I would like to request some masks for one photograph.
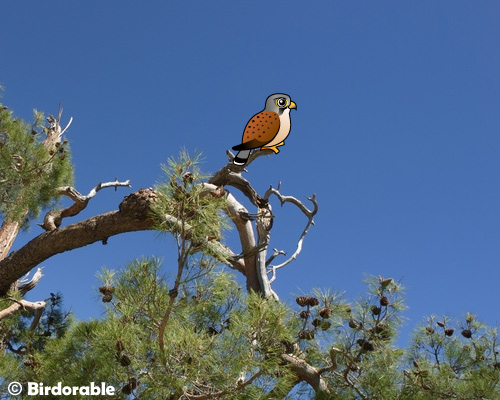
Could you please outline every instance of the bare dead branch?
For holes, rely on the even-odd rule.
[[[44,306],[43,308],[38,308],[35,313],[35,315],[29,329],[30,331],[34,331],[36,328],[39,322],[44,310]]]
[[[154,222],[151,215],[149,194],[151,190],[143,189],[126,197],[120,205],[120,210],[108,212],[56,230],[43,233],[36,237],[19,249],[0,261],[0,295],[6,293],[9,289],[11,284],[45,260],[57,254],[101,241],[118,234],[128,232],[154,229]]]
[[[187,399],[200,400],[216,399],[226,395],[237,391],[249,385],[254,381],[260,376],[262,375],[262,371],[258,371],[246,380],[241,381],[237,382],[234,386],[221,391],[197,395],[186,393],[183,394]]]
[[[282,354],[281,357],[282,359],[291,365],[291,370],[297,375],[300,380],[308,383],[315,391],[317,395],[322,394],[324,395],[330,393],[330,391],[326,383],[317,369],[309,364],[304,360],[296,356],[288,354]]]
[[[344,373],[342,374],[338,372],[333,372],[335,376],[342,377],[349,386],[357,392],[361,399],[366,400],[368,399],[367,395],[361,391],[359,387],[356,384],[349,376],[349,374]]]
[[[119,187],[131,187],[129,179],[123,182],[119,182],[117,179],[113,182],[100,183],[93,188],[87,195],[83,195],[72,187],[68,186],[61,187],[57,189],[57,193],[61,196],[63,195],[71,198],[74,202],[73,206],[60,210],[50,210],[45,216],[44,223],[40,225],[44,230],[49,231],[55,230],[61,225],[64,218],[74,216],[78,214],[84,209],[85,209],[89,201],[102,189],[112,187],[116,188]]]
[[[272,290],[270,281],[267,274],[266,264],[267,248],[270,241],[270,234],[273,224],[273,218],[271,205],[267,201],[265,206],[259,208],[258,216],[256,222],[258,237],[258,246],[262,248],[257,255],[257,263],[256,267],[263,296],[268,297],[273,296],[277,301],[279,299],[276,293]]]
[[[316,200],[315,194],[307,198],[313,205],[313,209],[311,210],[306,207],[300,200],[292,196],[285,196],[280,193],[280,188],[281,184],[278,184],[278,188],[276,189],[271,186],[266,192],[264,196],[264,200],[268,200],[270,196],[274,194],[279,200],[282,205],[288,202],[293,204],[298,207],[303,214],[307,217],[308,221],[297,243],[296,249],[290,257],[282,263],[275,266],[270,265],[270,261],[267,263],[268,267],[267,273],[271,273],[270,284],[276,279],[276,271],[294,261],[301,252],[303,242],[311,226],[314,225],[314,217],[318,210],[318,204]],[[275,255],[282,254],[283,253],[279,253]]]
[[[251,185],[241,174],[246,171],[245,167],[252,163],[256,159],[261,156],[274,154],[272,150],[256,150],[251,153],[245,166],[240,166],[233,164],[234,154],[228,150],[226,152],[229,162],[212,176],[208,182],[217,186],[231,186],[241,191],[255,206],[259,206],[262,199],[256,192]]]
[[[57,254],[85,246],[100,241],[106,240],[110,237],[123,233],[135,231],[150,230],[156,229],[156,224],[152,217],[151,203],[156,200],[156,192],[152,189],[142,189],[125,197],[121,204],[118,211],[111,211],[65,227],[44,233],[36,237],[18,250],[13,252],[7,257],[0,261],[0,295],[5,294],[9,289],[11,284],[45,260]],[[221,261],[245,274],[241,264],[237,259],[236,254],[217,240],[207,240],[199,245],[205,246],[214,254],[221,255]],[[166,225],[173,231],[179,227],[180,221],[169,215],[164,216]],[[186,232],[189,238],[191,227],[187,226]]]
[[[279,250],[275,248],[273,250],[273,254],[270,256],[266,262],[266,266],[268,266],[277,256],[282,255],[286,255],[286,252],[282,250]]]
[[[27,274],[17,282],[17,291],[21,293],[21,295],[23,295],[34,288],[39,282],[42,277],[43,277],[42,268],[38,268],[32,278],[28,282],[27,277],[30,273]]]
[[[8,316],[13,314],[22,308],[23,309],[37,310],[41,308],[42,309],[45,307],[46,303],[45,301],[30,302],[23,299],[19,300],[14,299],[10,298],[14,303],[10,306],[3,310],[0,310],[0,320]]]

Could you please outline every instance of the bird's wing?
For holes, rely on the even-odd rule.
[[[276,112],[270,111],[262,111],[253,116],[248,122],[244,130],[241,144],[233,147],[233,150],[239,150],[252,149],[264,146],[271,141],[272,141],[278,132],[280,127],[280,121],[279,116]]]

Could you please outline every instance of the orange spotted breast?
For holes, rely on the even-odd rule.
[[[270,111],[262,111],[253,116],[248,122],[244,130],[242,140],[242,145],[237,146],[243,148],[255,148],[266,145],[268,143],[275,137],[279,130],[280,124],[279,116],[276,112]]]

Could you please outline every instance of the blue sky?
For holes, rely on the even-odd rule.
[[[409,308],[402,340],[425,315],[446,313],[460,319],[468,310],[492,326],[499,324],[497,291],[500,278],[500,74],[500,3],[493,1],[379,1],[251,2],[217,1],[81,2],[65,1],[9,3],[2,4],[0,31],[2,47],[0,82],[5,88],[2,101],[20,117],[31,118],[33,108],[54,113],[62,102],[65,116],[75,118],[68,135],[76,168],[76,189],[86,193],[101,180],[130,179],[134,189],[102,191],[74,221],[114,209],[130,191],[154,185],[161,177],[160,164],[183,148],[203,151],[205,172],[214,172],[226,162],[225,150],[239,143],[247,118],[263,108],[267,95],[277,92],[289,93],[299,108],[292,113],[292,131],[281,153],[251,164],[247,177],[261,193],[281,180],[283,193],[303,198],[315,192],[321,208],[298,261],[281,271],[273,287],[283,299],[293,302],[293,295],[322,286],[342,290],[352,299],[364,292],[364,274],[384,275],[403,280]],[[100,284],[94,275],[103,267],[120,268],[133,257],[155,255],[165,258],[166,271],[175,250],[171,242],[151,232],[112,237],[107,246],[97,244],[44,261],[45,277],[30,297],[37,300],[56,290],[64,290],[66,303],[80,320],[103,313],[95,288]],[[305,221],[293,208],[276,205],[271,247],[292,251]],[[36,226],[16,241],[15,249],[40,232]]]

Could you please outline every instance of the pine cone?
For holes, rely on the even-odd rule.
[[[358,338],[357,343],[363,350],[368,351],[374,351],[374,347],[372,343],[367,340],[363,339],[359,339]]]
[[[155,190],[151,188],[144,188],[137,191],[126,196],[119,206],[120,212],[132,214],[133,216],[143,218],[149,218],[150,214],[151,204],[158,200],[158,196]]]
[[[452,336],[454,332],[454,329],[450,328],[446,328],[448,329],[444,329],[446,330],[444,331],[446,336]]]
[[[104,285],[99,287],[99,292],[103,294],[104,295],[106,295],[114,293],[115,289],[115,287],[110,285]]]
[[[107,294],[102,297],[102,302],[107,303],[112,301],[113,296],[111,294]]]
[[[122,341],[121,340],[117,340],[116,345],[116,351],[120,353],[121,352],[124,350],[124,345]]]
[[[385,307],[389,305],[390,303],[389,299],[386,296],[382,296],[380,299],[380,304],[381,306],[385,306]]]
[[[467,338],[471,338],[472,334],[472,333],[470,329],[464,329],[461,333],[463,337]]]
[[[125,354],[121,356],[120,360],[120,364],[125,367],[130,365],[131,363],[131,362],[130,358],[126,355]]]
[[[380,314],[381,312],[381,308],[377,306],[373,305],[370,309],[372,314],[375,316]]]
[[[314,339],[314,331],[310,330],[304,330],[300,332],[299,333],[299,339],[307,340],[311,340]]]
[[[307,305],[307,297],[303,296],[302,296],[296,298],[296,301],[299,306],[303,307]]]
[[[317,298],[313,297],[308,297],[308,303],[306,303],[310,306],[317,306],[319,304],[319,300]]]
[[[328,308],[324,308],[320,310],[319,314],[322,318],[327,319],[331,317],[332,313],[332,311]]]

